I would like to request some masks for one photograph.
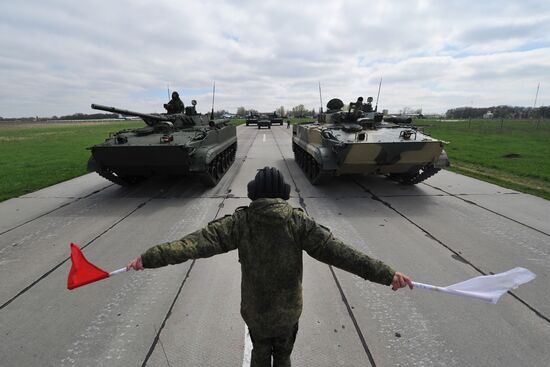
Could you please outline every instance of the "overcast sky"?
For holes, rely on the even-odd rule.
[[[211,108],[212,83],[216,81],[216,108],[235,112],[238,106],[266,111],[303,104],[308,108],[319,108],[318,82],[321,83],[324,105],[332,97],[348,102],[359,97],[376,96],[379,82],[383,78],[379,107],[397,112],[404,107],[422,108],[424,112],[442,112],[461,105],[479,107],[503,104],[533,106],[537,85],[541,84],[537,105],[550,104],[550,5],[548,1],[468,1],[411,1],[351,1],[321,0],[267,1],[85,0],[28,0],[20,1],[0,0],[0,117],[65,115],[79,112],[91,114],[90,103],[98,103],[146,112],[163,112],[162,104],[167,101],[167,88],[179,91],[185,104],[196,98],[199,111],[206,112]]]

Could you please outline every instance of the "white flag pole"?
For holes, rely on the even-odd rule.
[[[502,295],[512,289],[516,288],[520,285],[528,282],[534,279],[536,275],[527,269],[518,267],[502,273],[477,277],[458,283],[445,287],[441,287],[412,281],[413,287],[421,289],[426,289],[440,292],[450,294],[478,299],[488,303],[495,304]]]
[[[109,273],[109,276],[120,274],[128,271],[126,267],[122,268],[121,268],[113,271]]]

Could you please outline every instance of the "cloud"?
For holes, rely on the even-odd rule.
[[[318,81],[322,84],[324,101],[334,97],[353,101],[359,96],[376,95],[379,79],[383,78],[380,107],[398,111],[405,106],[422,107],[429,112],[443,112],[449,108],[466,105],[486,106],[496,104],[531,105],[537,84],[541,82],[540,103],[550,103],[544,89],[550,82],[550,11],[545,1],[403,1],[381,2],[349,1],[225,1],[213,3],[197,1],[119,1],[93,0],[85,2],[28,0],[24,2],[0,2],[0,116],[48,116],[90,111],[90,103],[108,104],[145,112],[162,112],[168,86],[190,100],[197,99],[200,112],[210,110],[212,82],[217,85],[216,108],[234,111],[240,106],[266,111],[303,104],[310,108],[319,108]]]

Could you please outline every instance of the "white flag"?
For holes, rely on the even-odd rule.
[[[499,298],[505,293],[512,289],[516,288],[520,285],[528,282],[534,279],[536,275],[527,269],[518,267],[505,272],[492,275],[480,276],[458,283],[445,287],[440,287],[421,283],[413,282],[413,286],[416,288],[433,290],[451,294],[479,299],[492,304],[496,304]]]

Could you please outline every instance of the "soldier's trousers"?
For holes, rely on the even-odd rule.
[[[291,367],[291,362],[290,357],[292,352],[298,329],[298,324],[297,324],[285,334],[274,337],[260,337],[251,330],[249,330],[253,346],[250,367],[271,367],[271,359],[273,356],[273,367]]]

